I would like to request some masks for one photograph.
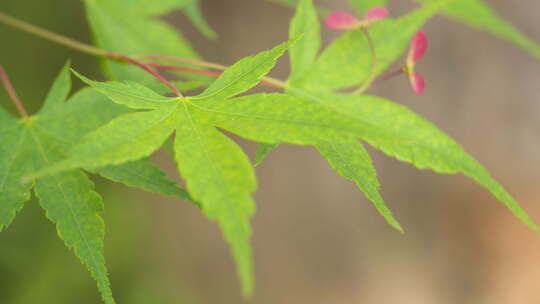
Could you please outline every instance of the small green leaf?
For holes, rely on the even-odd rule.
[[[179,188],[176,183],[166,178],[164,173],[161,170],[146,159],[142,159],[140,160],[134,161],[115,166],[109,166],[96,169],[96,173],[110,180],[124,184],[133,187],[142,189],[146,191],[168,196],[175,196],[183,200],[194,202],[194,201],[186,190]]]
[[[317,144],[316,147],[323,157],[327,159],[333,169],[343,177],[356,183],[359,188],[372,203],[380,214],[385,218],[389,225],[401,232],[404,232],[398,221],[393,216],[389,208],[385,205],[384,201],[379,192],[380,185],[378,180],[377,175],[370,156],[364,147],[356,140],[351,140],[347,141],[334,141]]]
[[[451,19],[467,24],[472,27],[486,31],[502,39],[508,40],[532,55],[540,59],[540,45],[523,34],[509,23],[498,16],[496,12],[492,10],[488,4],[481,0],[453,0],[451,4],[444,9],[444,14]],[[423,3],[432,3],[438,0],[416,0]]]
[[[48,95],[45,100],[44,104],[41,110],[42,113],[46,112],[55,107],[60,106],[65,102],[69,94],[71,89],[70,66],[69,60],[64,66],[54,82],[52,87]]]
[[[70,157],[43,172],[52,173],[77,168],[85,168],[94,169],[110,165],[117,165],[147,157],[159,148],[168,137],[172,134],[175,124],[174,114],[176,108],[176,104],[170,104],[159,109],[151,111],[131,113],[121,116],[113,120],[106,125],[90,133],[77,145],[69,152]]]
[[[291,73],[290,78],[298,78],[304,74],[312,65],[315,61],[321,44],[320,31],[320,26],[317,12],[313,4],[312,0],[301,0],[298,4],[295,15],[291,22],[289,33],[290,40],[300,36],[303,36],[298,42],[291,46],[289,52],[291,64]]]
[[[369,10],[375,7],[386,7],[388,3],[388,0],[351,0],[352,5],[357,9],[359,15],[362,16]]]
[[[251,251],[249,240],[251,233],[249,219],[255,211],[254,203],[250,195],[256,188],[254,172],[249,160],[238,145],[211,126],[204,124],[197,115],[192,112],[189,106],[180,107],[178,113],[179,117],[174,148],[179,171],[186,180],[188,189],[195,199],[201,202],[203,211],[210,219],[217,221],[226,239],[231,247],[245,295],[250,295],[253,290],[253,276]]]
[[[248,57],[241,60],[236,63],[223,72],[219,78],[213,83],[202,93],[192,99],[226,99],[247,91],[259,83],[262,77],[268,73],[274,66],[276,62],[283,54],[296,40],[293,39],[278,46],[270,50],[262,52],[252,57]]]
[[[257,166],[261,164],[268,154],[279,146],[279,144],[260,143],[256,151],[255,160],[255,161],[254,165]]]

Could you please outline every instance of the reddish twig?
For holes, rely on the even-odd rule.
[[[187,67],[178,66],[155,63],[147,63],[147,65],[157,69],[162,70],[178,71],[196,74],[212,76],[213,77],[219,77],[222,73],[217,71],[198,69]],[[259,84],[269,87],[276,88],[281,88],[281,85],[268,80],[263,78]]]
[[[198,69],[187,67],[183,67],[179,66],[162,64],[156,63],[147,63],[147,65],[160,70],[166,70],[179,71],[196,74],[212,76],[213,77],[219,77],[221,74],[221,72],[215,71]]]
[[[181,63],[194,65],[198,66],[202,66],[213,69],[218,70],[226,70],[228,67],[224,65],[204,61],[195,59],[178,57],[173,56],[157,55],[143,55],[145,56],[141,56],[141,58],[152,60],[167,61],[177,62]]]
[[[372,83],[372,86],[375,86],[394,77],[404,74],[404,69],[402,68],[399,69],[389,73],[386,75],[377,80]]]
[[[154,71],[152,67],[148,64],[139,61],[127,56],[119,54],[111,54],[106,57],[118,61],[124,61],[136,66],[144,70],[149,73],[153,76],[158,80],[168,87],[179,97],[183,97],[182,93],[169,81],[158,73]]]
[[[7,74],[1,64],[0,67],[0,79],[12,101],[23,118],[28,118],[28,114],[22,102],[18,96]]]

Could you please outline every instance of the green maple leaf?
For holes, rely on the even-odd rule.
[[[347,82],[351,84],[367,75],[371,58],[363,55],[359,48],[363,45],[367,49],[362,37],[355,37],[355,31],[344,35],[329,46],[317,60],[308,62],[291,57],[291,61],[304,65],[302,69],[307,71],[304,81],[289,80],[286,90],[289,94],[310,100],[326,107],[331,111],[345,115],[355,121],[351,125],[365,128],[365,132],[359,133],[360,138],[389,155],[410,163],[421,169],[430,169],[440,173],[464,173],[486,188],[501,201],[521,220],[534,230],[539,229],[514,199],[474,158],[470,156],[452,139],[432,125],[404,107],[383,99],[369,96],[360,96],[332,93],[333,89],[343,88]],[[354,139],[329,141],[316,144],[318,150],[338,173],[346,179],[353,180],[373,203],[377,209],[392,227],[401,230],[399,224],[394,218],[378,193],[379,184],[369,156],[362,146]],[[399,56],[399,52],[403,51],[411,35],[430,17],[445,6],[440,3],[429,5],[398,20],[370,30],[374,40],[382,44],[376,51],[382,53],[382,68]],[[314,15],[315,9],[308,0],[301,0],[291,28],[302,28],[294,23]],[[319,45],[306,43],[293,45],[299,53],[306,52],[310,53],[317,52]],[[276,143],[261,145],[257,154],[257,163],[261,161],[269,151],[276,147]],[[387,31],[396,24],[401,24],[391,36]],[[352,74],[353,80],[346,80],[348,72]],[[332,76],[341,81],[331,82]],[[330,78],[327,73],[332,73],[331,66],[335,70]],[[311,20],[312,25],[317,21]]]
[[[6,228],[13,220],[16,214],[30,198],[30,192],[33,188],[39,201],[47,216],[56,225],[59,236],[89,270],[92,276],[96,280],[103,299],[107,303],[114,303],[103,255],[104,224],[100,214],[103,209],[102,198],[94,190],[94,186],[90,179],[80,170],[59,173],[45,178],[33,179],[21,184],[21,179],[30,172],[46,167],[63,158],[72,145],[88,132],[104,124],[109,120],[129,111],[125,108],[111,103],[100,94],[90,89],[84,89],[73,96],[66,102],[71,86],[68,63],[66,64],[54,83],[39,114],[26,119],[18,119],[0,109],[0,136],[3,144],[0,150],[0,230]],[[144,159],[114,167],[110,166],[95,171],[99,174],[114,181],[165,195],[173,195],[185,199],[191,199],[186,191],[177,187],[174,183],[166,179],[159,169]]]
[[[249,219],[255,208],[250,196],[256,185],[253,169],[244,153],[236,144],[217,130],[216,126],[251,140],[272,144],[281,142],[317,146],[324,155],[332,146],[322,144],[335,140],[348,142],[370,130],[349,117],[310,100],[283,94],[257,94],[231,98],[246,91],[258,83],[263,75],[267,73],[291,42],[242,60],[227,70],[205,91],[197,96],[182,98],[172,98],[164,97],[135,83],[95,82],[79,76],[86,82],[119,104],[143,111],[123,115],[86,136],[82,143],[71,149],[69,158],[43,171],[37,175],[82,167],[97,168],[108,165],[123,163],[146,157],[161,146],[170,135],[176,131],[174,151],[179,170],[186,181],[189,192],[201,204],[203,212],[210,218],[217,221],[231,247],[246,294],[251,293],[252,287]],[[374,171],[369,161],[357,164],[370,179],[358,184],[375,201],[378,208],[385,208],[377,192],[378,183],[374,177]],[[350,151],[364,160],[369,158],[364,150]],[[362,173],[344,171],[344,175],[352,174],[354,179]],[[334,162],[333,166],[342,167],[342,163]]]
[[[74,146],[68,159],[57,164],[50,171],[72,169],[81,167],[96,170],[109,165],[117,165],[147,157],[161,146],[176,131],[174,149],[175,157],[181,174],[187,182],[188,190],[196,200],[200,202],[204,213],[211,219],[217,221],[231,246],[245,294],[251,293],[253,286],[251,258],[249,219],[255,209],[250,195],[256,188],[253,170],[248,159],[236,144],[218,131],[207,120],[208,115],[202,115],[197,105],[213,101],[220,101],[248,90],[257,84],[260,80],[274,65],[276,61],[286,50],[292,42],[288,42],[268,51],[241,60],[223,73],[214,83],[198,96],[186,98],[172,98],[164,97],[139,84],[131,82],[120,83],[116,82],[101,83],[92,81],[80,76],[86,82],[115,102],[137,110],[146,110],[126,114],[114,119],[106,125],[87,135],[81,144]]]
[[[400,224],[394,217],[379,193],[380,185],[371,159],[368,153],[355,138],[341,141],[329,141],[317,143],[316,147],[323,157],[327,159],[333,169],[343,177],[356,183],[359,188],[373,204],[377,210],[393,228],[403,231]],[[313,43],[306,42],[293,45],[290,51],[291,65],[304,74],[321,63],[315,60],[319,47],[320,36],[318,18],[312,0],[300,0],[295,16],[291,23],[290,35],[295,36],[305,32],[310,33],[307,38],[315,39]],[[277,144],[262,143],[257,151],[255,165],[260,164],[269,152],[276,148]],[[304,76],[299,72],[295,73],[295,69],[291,69],[291,74],[288,81],[291,85],[287,89],[291,94],[301,96],[303,91],[293,87],[295,80]],[[411,27],[421,24],[427,14],[418,14],[418,22],[412,23]],[[339,39],[337,48],[342,48],[341,53],[350,52],[346,48],[349,44],[341,45]],[[315,56],[308,56],[309,60],[294,54],[314,54]],[[399,45],[403,43],[402,39],[395,39],[392,43]],[[398,33],[397,37],[402,37]],[[407,29],[407,33],[411,31]]]

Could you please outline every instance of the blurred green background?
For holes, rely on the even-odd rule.
[[[285,146],[271,154],[257,170],[260,185],[256,197],[259,211],[253,221],[257,288],[251,303],[336,303],[433,303],[540,304],[537,283],[540,279],[540,238],[511,216],[509,212],[483,189],[461,176],[439,176],[427,171],[420,171],[372,150],[381,181],[383,195],[407,232],[403,236],[389,228],[355,186],[337,176],[313,149]],[[539,96],[540,62],[503,41],[439,17],[429,22],[425,29],[432,43],[428,55],[418,68],[427,77],[428,87],[425,96],[413,96],[405,79],[393,79],[376,88],[375,93],[407,105],[428,118],[459,141],[493,173],[536,219],[540,221],[540,107]],[[106,257],[116,298],[120,304],[158,303],[241,303],[240,288],[226,247],[215,224],[209,222],[190,204],[137,191],[96,179],[98,190],[105,197],[107,230]],[[17,217],[13,225],[0,235],[0,304],[34,304],[101,303],[95,285],[85,269],[56,236],[54,227],[32,199]],[[208,41],[199,34],[181,13],[175,12],[163,17],[183,31],[205,59],[226,64],[275,45],[286,39],[291,10],[260,0],[203,0],[204,14],[220,36],[217,41]],[[71,58],[75,68],[93,77],[100,77],[97,60],[7,27],[0,24],[0,63],[6,68],[21,98],[32,113],[38,109],[54,77],[66,59]],[[91,41],[81,1],[65,0],[20,1],[1,0],[0,11],[83,41]],[[540,2],[493,0],[488,2],[503,16],[535,40],[540,42]],[[415,6],[409,1],[392,1],[391,12],[395,17]],[[165,155],[158,154],[155,160],[175,179],[173,165]],[[315,1],[331,10],[348,8],[346,1]],[[4,91],[0,89],[0,105],[15,113]],[[284,59],[272,75],[284,77],[287,73],[287,63]],[[327,30],[323,33],[327,42],[338,34]],[[252,156],[255,145],[241,142]]]

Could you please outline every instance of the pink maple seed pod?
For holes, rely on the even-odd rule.
[[[360,22],[355,16],[349,13],[345,12],[334,12],[325,19],[325,23],[328,28],[336,30],[345,30],[354,29],[359,26]]]
[[[414,64],[424,56],[427,50],[428,46],[428,39],[424,32],[420,31],[418,31],[412,38],[410,47],[409,56],[408,60],[410,64]]]
[[[425,82],[424,78],[420,73],[414,72],[408,76],[412,87],[415,94],[419,95],[423,94],[425,87]]]
[[[382,7],[376,7],[371,9],[365,14],[364,19],[366,21],[370,23],[378,21],[388,17],[389,13],[389,12],[386,8]]]

